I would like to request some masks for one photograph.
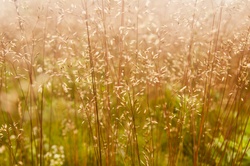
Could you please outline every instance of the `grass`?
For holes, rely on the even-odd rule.
[[[53,1],[53,0],[34,2],[29,0],[21,1],[1,1],[1,6],[5,6],[0,14],[1,23],[0,90],[0,163],[4,165],[49,165],[53,166],[68,165],[171,165],[250,165],[250,144],[250,101],[249,78],[250,66],[249,51],[250,45],[249,0],[223,1],[172,1],[167,2],[134,0],[90,1]]]

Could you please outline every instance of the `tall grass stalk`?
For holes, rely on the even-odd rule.
[[[99,115],[98,100],[97,95],[96,82],[95,78],[96,79],[94,66],[91,43],[90,38],[89,26],[88,11],[88,5],[86,1],[84,1],[85,8],[84,8],[86,12],[85,15],[86,28],[87,36],[88,46],[88,50],[90,66],[91,74],[92,84],[92,88],[94,103],[95,107],[96,127],[96,134],[98,145],[98,156],[96,156],[98,160],[97,161],[97,165],[103,166],[102,165],[102,150],[101,139],[100,124]]]

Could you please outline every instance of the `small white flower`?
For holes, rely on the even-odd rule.
[[[56,159],[60,158],[60,155],[58,154],[54,154],[54,159]]]
[[[13,140],[17,137],[15,135],[11,135],[10,138],[10,140]]]
[[[48,90],[49,89],[51,88],[51,82],[49,81],[46,86]]]
[[[39,85],[38,89],[38,93],[42,93],[43,90],[42,85]]]
[[[5,150],[5,146],[3,144],[0,148],[0,154],[2,154]]]
[[[37,70],[38,74],[39,73],[43,72],[42,66],[41,68],[40,66]]]
[[[64,147],[62,146],[59,147],[59,148],[62,153],[64,151]]]

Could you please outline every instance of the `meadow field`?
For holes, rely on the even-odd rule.
[[[0,166],[145,166],[250,166],[250,28],[250,0],[86,0],[1,0],[0,5],[0,111]]]

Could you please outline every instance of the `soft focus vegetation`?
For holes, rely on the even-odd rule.
[[[93,0],[46,0],[42,1],[22,0],[1,1],[0,24],[1,51],[0,56],[0,165],[65,166],[103,165],[112,166],[148,165],[153,166],[161,165],[180,166],[250,165],[250,124],[249,120],[250,112],[250,0],[225,1],[209,0]]]

